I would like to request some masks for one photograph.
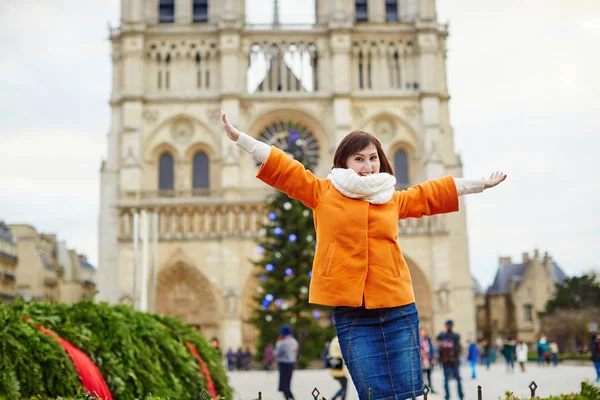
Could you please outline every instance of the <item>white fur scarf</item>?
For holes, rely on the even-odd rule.
[[[334,168],[328,176],[334,187],[343,195],[351,198],[363,200],[373,204],[385,204],[391,199],[395,191],[395,187],[396,181],[395,177],[387,173],[379,173],[365,176],[361,176],[351,169],[347,168]]]

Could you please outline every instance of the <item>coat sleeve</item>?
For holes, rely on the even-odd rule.
[[[453,212],[459,210],[458,194],[456,185],[452,176],[448,176],[434,180],[430,180],[418,185],[411,187],[407,190],[399,192],[398,209],[399,215],[399,219],[410,218],[419,218],[439,214]]]
[[[318,179],[313,173],[309,171],[299,162],[291,158],[278,148],[272,147],[268,158],[261,166],[257,174],[257,178],[274,188],[285,193],[290,197],[299,200],[305,205],[310,208],[315,208],[319,199],[319,195],[322,190],[324,185],[323,180]]]

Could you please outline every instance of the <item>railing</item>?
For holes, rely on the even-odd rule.
[[[0,299],[9,301],[14,299],[15,297],[15,295],[12,295],[4,293],[0,293]]]
[[[57,285],[58,284],[58,280],[56,276],[50,275],[49,276],[48,274],[44,276],[44,282],[47,286],[51,286],[52,287]]]
[[[305,397],[314,400],[329,400],[323,396],[319,398],[321,392],[315,387],[310,393],[310,397]],[[527,386],[530,390],[530,398],[532,399],[536,398],[536,392],[538,385],[533,381]],[[206,389],[204,389],[200,396],[202,399],[221,400],[226,400],[225,396],[219,399],[212,399]],[[477,400],[483,400],[483,389],[480,384],[477,388]],[[424,385],[423,396],[423,400],[427,400],[428,396],[431,391],[427,385]],[[368,399],[370,400],[374,399],[374,395],[375,391],[371,388],[369,388],[368,393]],[[262,392],[258,392],[258,397],[250,397],[259,400],[263,400]]]
[[[165,199],[214,199],[218,200],[227,196],[231,196],[245,198],[265,198],[266,196],[274,194],[274,189],[270,188],[245,188],[220,189],[200,189],[178,190],[129,191],[124,193],[123,200],[130,200]]]
[[[264,30],[312,30],[322,28],[325,26],[321,24],[311,23],[287,23],[283,24],[263,23],[245,23],[245,29],[253,31]]]
[[[0,251],[0,258],[2,258],[12,263],[16,264],[18,261],[18,257],[14,255],[13,255]]]

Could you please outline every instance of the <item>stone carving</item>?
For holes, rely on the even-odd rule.
[[[447,284],[442,284],[436,293],[438,302],[439,310],[444,311],[449,310],[449,289]]]
[[[382,140],[391,140],[395,136],[396,132],[396,126],[392,120],[388,118],[384,118],[386,119],[381,119],[375,122],[374,126],[374,130],[375,136]]]
[[[185,144],[189,142],[192,138],[193,134],[193,125],[191,121],[184,119],[182,119],[175,122],[172,127],[171,132],[174,141],[179,144]]]
[[[220,121],[220,109],[216,108],[212,108],[214,109],[208,109],[206,112],[206,114],[209,120],[212,124],[218,124]]]
[[[319,105],[321,117],[323,119],[329,119],[333,114],[332,107],[331,103],[327,102],[324,102]]]
[[[414,106],[405,106],[403,109],[405,115],[410,118],[414,118],[418,115],[419,109],[418,107],[413,105]]]
[[[145,110],[143,113],[143,118],[146,123],[150,125],[154,125],[158,119],[159,115],[158,111],[149,110]]]
[[[127,167],[132,166],[136,166],[138,163],[138,161],[134,154],[133,149],[132,147],[128,147],[127,152],[127,153],[123,159],[123,165]]]
[[[360,118],[361,118],[365,115],[366,111],[366,108],[364,107],[360,107],[356,106],[352,108],[352,110],[353,114]]]
[[[238,315],[238,311],[239,295],[235,289],[228,289],[225,294],[225,312],[227,315],[234,316]]]

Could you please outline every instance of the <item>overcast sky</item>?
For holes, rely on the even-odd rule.
[[[478,178],[498,168],[508,172],[508,180],[496,189],[467,198],[467,210],[471,268],[475,277],[485,286],[493,280],[500,254],[519,259],[522,251],[548,251],[569,275],[600,268],[600,182],[599,175],[600,128],[597,120],[600,109],[600,6],[599,0],[506,0],[502,2],[474,0],[437,1],[440,22],[450,21],[448,72],[451,100],[451,117],[457,151],[461,154],[466,177]],[[118,23],[119,0],[1,0],[0,15],[0,218],[9,223],[28,223],[45,232],[53,232],[97,264],[97,224],[99,208],[99,166],[106,153],[105,135],[109,127],[109,99],[111,82],[111,62],[106,22]],[[311,20],[311,14],[302,1],[281,0],[282,22]],[[270,21],[269,0],[253,0],[249,13],[254,22]]]

